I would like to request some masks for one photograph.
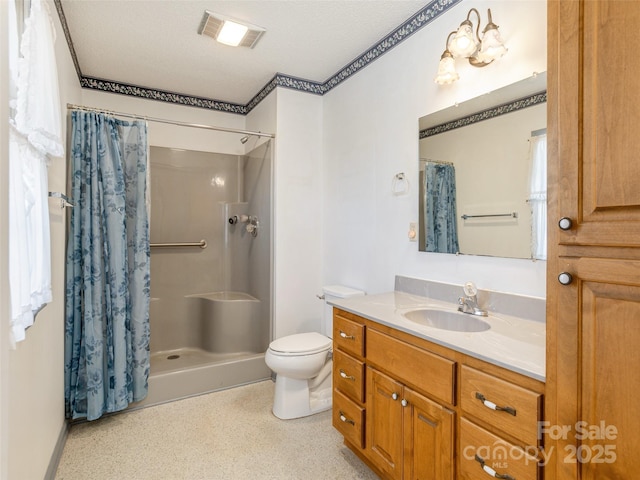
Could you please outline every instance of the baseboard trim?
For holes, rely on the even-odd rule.
[[[69,423],[65,420],[62,427],[60,432],[53,452],[51,456],[47,470],[45,475],[44,480],[55,480],[56,473],[62,454],[67,439],[69,428]]]

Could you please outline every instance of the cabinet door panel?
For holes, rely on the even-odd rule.
[[[538,421],[541,420],[542,410],[542,395],[467,366],[462,366],[461,373],[461,407],[463,411],[509,434],[523,442],[523,446],[535,446],[539,445]],[[493,408],[487,408],[486,400],[491,407],[493,403]],[[495,404],[502,408],[497,409]]]
[[[389,377],[373,369],[368,366],[366,388],[367,392],[366,441],[366,448],[369,453],[368,457],[379,469],[387,474],[389,478],[396,479],[402,478],[402,466],[403,443],[402,420],[403,410],[401,404],[401,398],[403,386]]]
[[[640,390],[640,261],[584,258],[580,259],[567,259],[560,257],[560,264],[575,275],[574,283],[559,290],[559,308],[564,312],[557,327],[565,333],[558,345],[559,350],[568,353],[558,360],[559,423],[568,430],[567,435],[556,433],[558,442],[557,459],[560,469],[573,476],[576,469],[583,480],[593,480],[597,478],[631,478],[640,472],[640,404],[638,397]]]
[[[364,363],[344,353],[337,349],[334,349],[333,358],[333,385],[335,389],[339,390],[357,402],[364,403],[364,371],[365,373]]]
[[[365,343],[364,339],[365,335],[365,326],[350,320],[344,317],[334,307],[333,324],[333,336],[334,346],[343,350],[360,358],[364,357],[365,352],[364,349]]]
[[[405,387],[403,398],[409,403],[404,410],[405,465],[404,470],[404,478],[414,480],[454,480],[454,413],[419,394]]]
[[[585,1],[581,2],[559,2],[559,28],[558,99],[562,107],[559,111],[558,156],[561,160],[558,190],[559,215],[574,219],[574,227],[566,232],[560,232],[560,243],[569,245],[640,246],[640,164],[637,160],[640,143],[636,130],[640,122],[640,110],[637,99],[640,88],[640,59],[634,46],[640,44],[640,9],[636,1]],[[581,61],[580,52],[584,52],[585,60]],[[581,92],[577,85],[584,85]]]
[[[333,400],[332,423],[335,428],[350,442],[355,446],[359,448],[364,448],[364,424],[365,412],[364,408],[354,402],[338,391],[334,389],[333,394]]]
[[[455,400],[454,388],[456,363],[455,362],[372,329],[368,329],[366,341],[367,361],[379,366],[387,371],[400,380],[420,390],[428,393],[447,403],[453,404]]]
[[[541,478],[540,470],[534,446],[528,452],[510,443],[465,419],[461,417],[460,429],[459,478],[466,480],[485,480],[492,477],[491,470],[504,477],[497,477],[498,478],[521,480],[536,480]]]

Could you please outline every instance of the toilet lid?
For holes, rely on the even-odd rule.
[[[331,339],[316,332],[311,332],[286,336],[275,340],[270,345],[270,350],[283,354],[311,354],[321,352],[329,349],[332,343]]]

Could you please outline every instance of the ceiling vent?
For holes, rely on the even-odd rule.
[[[261,27],[243,22],[224,15],[208,11],[205,12],[198,31],[199,34],[209,36],[220,42],[227,45],[253,48],[266,30]],[[226,36],[227,30],[239,34],[234,38],[230,38]]]

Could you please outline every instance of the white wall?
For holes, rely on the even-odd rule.
[[[546,69],[546,3],[540,0],[520,1],[494,1],[464,1],[324,96],[323,142],[324,190],[324,282],[344,284],[374,293],[393,290],[395,274],[460,284],[472,279],[481,288],[545,297],[545,262],[484,257],[419,253],[417,243],[407,241],[408,222],[418,222],[418,118]],[[507,55],[494,65],[483,68],[475,68],[458,61],[459,81],[449,86],[438,86],[433,82],[447,34],[458,26],[471,7],[476,7],[485,18],[489,6],[509,49]],[[393,175],[403,171],[412,185],[408,196],[394,196],[391,191]]]
[[[320,321],[324,304],[314,296],[322,293],[322,189],[322,97],[282,88],[277,88],[277,136],[275,156],[274,243],[275,283],[275,325],[274,338],[300,332],[321,330]]]
[[[64,379],[63,375],[64,357],[63,341],[64,329],[64,288],[65,212],[59,208],[54,200],[50,200],[50,215],[52,270],[52,289],[53,301],[38,314],[34,326],[27,330],[26,340],[18,344],[16,350],[10,350],[8,356],[8,371],[3,371],[2,376],[7,379],[9,417],[8,430],[3,422],[2,429],[8,436],[8,463],[2,462],[9,479],[38,479],[44,477],[57,442],[65,427],[64,410]],[[48,2],[57,33],[57,38],[55,46],[62,104],[80,100],[80,88],[53,2]],[[65,192],[66,167],[64,158],[54,158],[49,168],[49,190]],[[9,325],[3,319],[2,326]],[[63,133],[67,123],[63,122]],[[3,228],[7,227],[3,220]]]

